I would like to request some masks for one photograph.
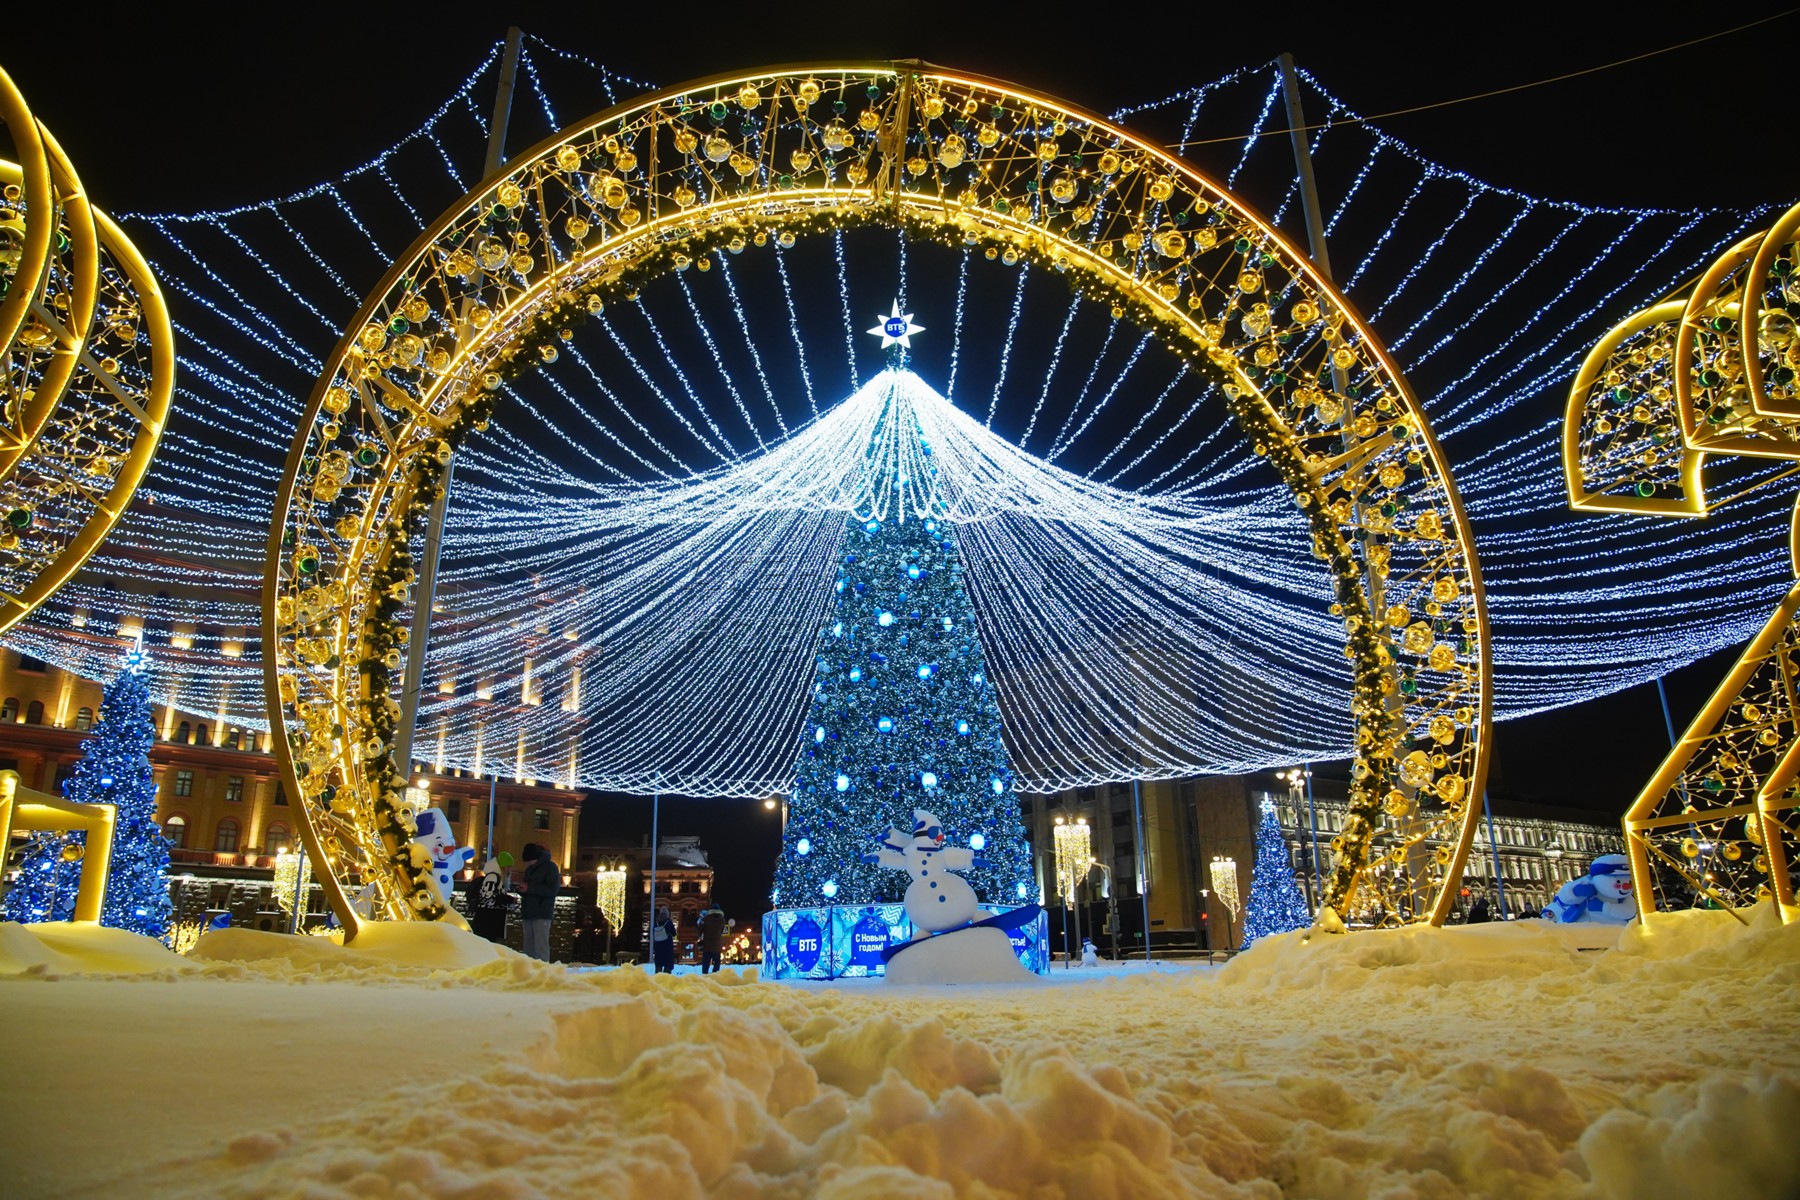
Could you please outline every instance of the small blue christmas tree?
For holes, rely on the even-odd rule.
[[[140,650],[127,652],[124,668],[104,693],[97,725],[82,745],[82,756],[63,788],[64,798],[75,802],[116,805],[117,812],[102,924],[161,939],[169,930],[173,908],[168,888],[170,858],[167,842],[155,818],[156,789],[149,756],[154,737],[145,662]],[[6,896],[6,919],[24,921],[65,920],[71,918],[81,863],[64,861],[64,847],[83,843],[85,835],[39,834],[25,853],[20,880]]]
[[[1245,908],[1243,948],[1248,948],[1257,938],[1308,927],[1311,923],[1311,917],[1289,862],[1286,848],[1277,821],[1275,804],[1266,800],[1261,804],[1262,816],[1256,835],[1256,856],[1249,897]]]

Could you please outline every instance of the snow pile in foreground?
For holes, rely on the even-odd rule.
[[[1800,928],[1693,912],[1626,932],[1615,951],[1589,952],[1534,924],[1269,939],[1222,971],[1148,972],[1057,986],[803,988],[755,983],[753,973],[668,979],[625,970],[574,974],[460,942],[362,951],[256,934],[206,944],[206,957],[165,984],[0,981],[0,1012],[40,1058],[16,1065],[14,1102],[30,1106],[37,1091],[89,1087],[136,1137],[143,1121],[160,1149],[128,1176],[134,1194],[700,1197],[1105,1198],[1306,1196],[1332,1200],[1414,1197],[1785,1197],[1800,1193]],[[347,995],[345,1039],[392,1045],[350,1079],[295,1054],[281,1064],[282,1116],[225,1109],[204,1133],[177,1128],[156,1099],[165,1088],[221,1088],[265,1047],[272,1021],[312,1022]],[[140,1060],[82,1069],[42,1044],[61,1035],[42,1012],[72,1020],[116,1018],[123,988],[151,986],[196,1000],[247,993],[241,1015],[144,1045]],[[100,1193],[108,1179],[94,1129],[70,1128],[4,1153],[57,1164],[57,1194]],[[423,1014],[494,1004],[492,1054],[445,1058]],[[64,1003],[14,1006],[18,993],[60,988]]]

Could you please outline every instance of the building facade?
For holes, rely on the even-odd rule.
[[[150,755],[157,788],[157,819],[169,841],[178,920],[232,914],[233,923],[277,929],[279,915],[270,893],[274,857],[300,845],[297,817],[263,733],[159,705],[151,714],[158,736]],[[103,686],[10,650],[0,650],[0,769],[18,770],[23,786],[58,794],[80,756],[80,747],[99,710]],[[567,874],[577,851],[582,793],[561,786],[471,777],[460,771],[437,772],[420,767],[415,777],[451,821],[460,844],[476,849],[478,868],[491,848],[518,854],[527,841],[546,845]],[[315,888],[314,911],[323,920]]]
[[[1310,806],[1305,786],[1291,787],[1274,773],[1107,784],[1021,798],[1022,817],[1033,851],[1039,885],[1052,921],[1052,943],[1061,949],[1066,921],[1072,946],[1076,929],[1106,952],[1141,953],[1147,913],[1150,945],[1157,953],[1229,948],[1241,932],[1240,917],[1227,912],[1213,883],[1214,860],[1229,860],[1240,898],[1249,896],[1255,857],[1255,834],[1264,800],[1274,804],[1289,858],[1310,907],[1317,908],[1319,875],[1331,871],[1330,841],[1341,829],[1349,807],[1340,781],[1317,780]],[[1564,883],[1581,875],[1596,856],[1624,851],[1622,827],[1602,814],[1496,800],[1470,851],[1454,921],[1478,898],[1487,897],[1493,916],[1536,916]],[[1087,822],[1095,867],[1070,901],[1063,896],[1055,873],[1054,832],[1057,819]]]

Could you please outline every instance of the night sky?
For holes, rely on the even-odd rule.
[[[1642,20],[1622,25],[1567,5],[1474,9],[1435,5],[1401,17],[1309,16],[1304,6],[1129,6],[1115,22],[1107,5],[964,7],[948,22],[932,6],[884,6],[885,19],[809,7],[680,9],[671,25],[606,17],[619,6],[369,8],[218,8],[232,18],[169,17],[146,5],[114,15],[35,9],[8,15],[0,51],[2,64],[75,161],[91,196],[111,212],[215,209],[291,192],[356,166],[407,134],[473,70],[510,24],[649,84],[665,85],[742,67],[790,62],[916,58],[1017,82],[1101,112],[1160,97],[1289,51],[1352,107],[1374,115],[1598,66],[1756,19],[1774,5],[1686,9],[1686,21]],[[1429,158],[1503,187],[1591,204],[1694,206],[1790,203],[1800,191],[1791,142],[1788,53],[1800,28],[1792,12],[1761,27],[1584,77],[1379,122]],[[1621,812],[1667,747],[1656,690],[1648,683],[1602,701],[1498,727],[1494,792]],[[721,898],[734,914],[758,909],[778,841],[778,819],[753,802],[670,801],[663,809],[664,832],[701,834],[721,871]],[[591,839],[635,841],[648,830],[648,802],[639,798],[590,802],[583,828]],[[1728,665],[1735,652],[1671,673],[1668,692],[1678,731]],[[1227,140],[1188,151],[1205,170],[1231,162],[1237,146]],[[607,103],[559,92],[562,114],[570,120]],[[515,152],[550,131],[524,123],[513,134]],[[1229,140],[1242,130],[1205,126],[1200,135]],[[1268,15],[1250,26],[1231,20],[1242,12]]]

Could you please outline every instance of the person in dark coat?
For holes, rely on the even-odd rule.
[[[518,899],[505,890],[506,874],[514,861],[510,853],[503,851],[488,860],[484,867],[481,879],[469,897],[471,930],[478,935],[494,943],[504,943],[508,914],[518,905]]]
[[[1469,911],[1466,920],[1466,924],[1485,923],[1491,922],[1491,917],[1488,899],[1484,896],[1476,899]]]
[[[561,870],[541,844],[529,843],[524,846],[520,856],[525,863],[521,920],[524,936],[524,952],[530,957],[546,962],[550,961],[549,933],[556,898],[562,885]]]
[[[716,972],[720,969],[723,939],[730,924],[716,902],[699,918],[701,948],[700,961],[702,974]]]
[[[656,908],[651,931],[652,951],[655,973],[673,973],[674,967],[677,930],[667,906],[658,904]]]

